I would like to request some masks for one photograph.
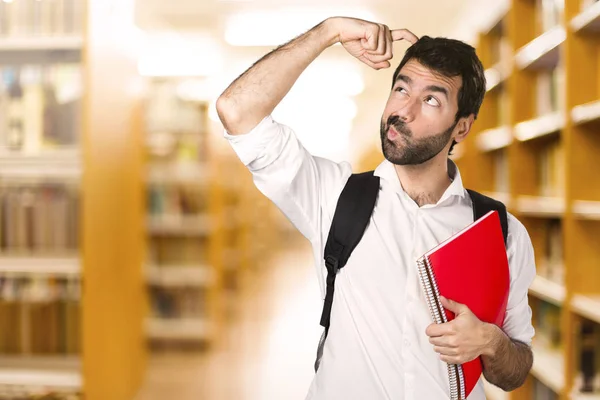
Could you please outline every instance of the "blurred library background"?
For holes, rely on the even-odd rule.
[[[321,301],[310,246],[270,202],[255,189],[249,174],[223,138],[223,128],[216,115],[215,100],[228,84],[263,55],[332,15],[352,16],[412,30],[415,34],[459,38],[475,46],[485,66],[488,89],[481,113],[469,138],[455,149],[453,158],[461,170],[465,186],[501,199],[527,227],[535,248],[538,275],[530,289],[529,300],[535,317],[534,366],[524,387],[507,394],[487,384],[487,398],[494,400],[600,399],[600,184],[597,179],[600,164],[600,2],[593,0],[340,0],[322,1],[310,0],[0,0],[0,400],[133,400],[177,399],[238,400],[303,399],[311,382],[320,328]],[[351,162],[356,172],[374,168],[381,160],[378,128],[394,68],[375,72],[351,57],[339,46],[332,46],[309,67],[272,115],[292,127],[312,154]],[[399,62],[407,44],[396,43],[393,67]]]

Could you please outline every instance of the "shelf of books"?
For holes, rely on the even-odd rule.
[[[202,349],[219,341],[223,327],[235,317],[237,308],[243,300],[242,294],[250,285],[262,266],[268,265],[270,257],[284,240],[278,219],[280,212],[255,186],[250,173],[223,138],[222,127],[209,121],[209,103],[190,98],[182,88],[194,81],[194,77],[154,77],[147,80],[145,111],[145,139],[147,174],[147,259],[146,273],[150,304],[150,311],[146,325],[148,339],[153,349],[180,347]],[[218,134],[209,134],[215,129],[219,129]]]
[[[238,305],[242,302],[241,295],[246,286],[252,260],[250,252],[258,248],[256,237],[251,236],[252,223],[251,216],[260,209],[256,201],[256,196],[252,196],[256,190],[253,186],[250,174],[230,148],[223,146],[219,154],[218,169],[222,177],[230,177],[226,179],[221,179],[218,184],[219,190],[219,197],[223,207],[219,215],[221,223],[220,235],[221,247],[220,260],[223,266],[221,286],[222,316],[224,321],[231,321],[237,314]]]
[[[244,301],[245,293],[252,291],[256,279],[260,279],[265,267],[273,267],[270,262],[274,254],[281,250],[292,247],[294,243],[286,239],[285,232],[282,228],[287,221],[279,209],[256,188],[250,173],[227,143],[220,137],[221,142],[219,151],[218,170],[221,177],[231,177],[227,179],[219,179],[218,185],[219,191],[218,198],[223,207],[218,213],[220,221],[219,237],[220,261],[223,267],[221,284],[222,318],[224,322],[231,321],[237,314],[238,306]],[[296,240],[298,235],[291,235]]]
[[[511,0],[507,12],[497,16],[495,23],[480,33],[477,48],[486,69],[488,90],[471,138],[462,144],[464,152],[458,161],[466,186],[482,191],[504,202],[526,227],[535,249],[537,275],[528,292],[536,333],[533,345],[535,361],[529,378],[523,388],[499,397],[497,388],[488,388],[489,398],[528,399],[600,399],[600,268],[600,246],[596,243],[600,233],[600,190],[596,175],[600,165],[600,31],[600,2],[593,0]]]
[[[146,268],[147,286],[150,302],[150,311],[146,323],[146,332],[149,343],[154,350],[166,347],[204,348],[218,339],[223,311],[223,288],[227,280],[227,266],[238,263],[236,243],[227,243],[230,236],[234,242],[239,234],[237,222],[241,217],[238,203],[229,204],[224,200],[219,180],[233,184],[237,181],[218,166],[220,161],[211,144],[208,102],[187,98],[180,90],[193,78],[179,77],[147,78],[145,109],[145,123],[147,214],[147,247]]]
[[[135,99],[123,95],[122,88],[135,77],[135,63],[124,60],[117,42],[105,39],[103,30],[112,10],[97,0],[64,0],[42,1],[0,1],[0,399],[52,398],[57,399],[130,399],[141,379],[143,371],[143,349],[137,337],[142,329],[143,292],[136,285],[141,278],[141,241],[136,243],[136,215],[141,212],[142,196],[135,193],[139,152],[135,137]],[[110,61],[121,65],[98,71],[95,67]],[[122,124],[110,124],[111,119]]]

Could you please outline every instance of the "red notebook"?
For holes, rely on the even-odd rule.
[[[501,327],[503,323],[508,299],[510,278],[507,256],[499,217],[497,211],[491,211],[482,217],[428,252],[417,261],[420,279],[434,323],[442,323],[450,321],[455,318],[454,313],[442,308],[440,296],[465,304],[482,321],[495,324]],[[448,365],[451,399],[456,400],[465,400],[477,383],[482,373],[481,359],[479,358],[461,365]]]

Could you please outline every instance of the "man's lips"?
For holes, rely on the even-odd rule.
[[[387,132],[387,137],[388,139],[393,141],[394,140],[400,136],[399,132],[392,126],[390,126]]]

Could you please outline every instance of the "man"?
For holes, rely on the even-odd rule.
[[[338,273],[329,331],[320,366],[310,388],[307,399],[317,400],[388,399],[448,399],[449,387],[446,363],[463,363],[481,355],[487,380],[508,392],[523,384],[532,364],[530,345],[533,334],[527,290],[535,275],[532,245],[524,226],[509,214],[507,248],[511,274],[510,291],[505,322],[501,328],[481,322],[463,305],[444,299],[443,306],[458,314],[454,321],[439,325],[433,324],[417,279],[415,260],[428,250],[472,222],[472,203],[462,184],[459,172],[448,156],[451,147],[465,139],[476,117],[485,92],[483,69],[472,47],[461,42],[447,39],[418,38],[407,30],[390,30],[387,26],[357,19],[336,17],[324,21],[309,31],[266,55],[231,84],[217,101],[217,111],[226,130],[225,134],[240,158],[252,173],[256,186],[277,205],[312,244],[322,291],[326,274],[323,251],[339,195],[351,173],[351,166],[312,156],[305,150],[290,128],[274,121],[270,114],[308,65],[325,49],[338,42],[353,56],[375,69],[390,67],[393,41],[406,40],[412,43],[394,75],[393,87],[382,116],[380,132],[385,159],[374,172],[382,180],[378,198],[369,226],[345,267]],[[481,380],[468,399],[473,400],[485,399]]]

